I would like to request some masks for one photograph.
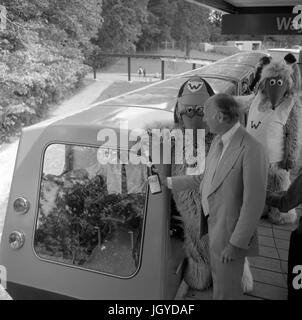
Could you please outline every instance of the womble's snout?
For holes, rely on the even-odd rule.
[[[280,104],[286,93],[288,89],[288,84],[281,78],[268,78],[266,82],[265,88],[265,92],[270,101],[272,105],[272,109],[275,110]]]

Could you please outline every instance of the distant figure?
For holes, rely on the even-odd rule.
[[[292,53],[288,53],[284,58],[285,62],[292,67],[293,71],[292,77],[294,84],[294,88],[295,92],[300,92],[301,90],[301,75],[300,70],[295,57]]]
[[[146,70],[147,69],[143,68],[143,76],[146,82]]]
[[[144,72],[142,67],[140,65],[138,69],[138,74],[139,78],[141,78],[143,74],[143,72]]]
[[[265,56],[261,58],[258,63],[254,80],[252,82],[249,89],[252,93],[255,89],[257,89],[259,82],[261,78],[262,71],[264,66],[269,65],[272,59],[272,57],[270,56]]]

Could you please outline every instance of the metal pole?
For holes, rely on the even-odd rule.
[[[101,235],[101,231],[99,227],[98,230],[98,244],[100,247],[102,242]]]
[[[130,83],[131,79],[131,58],[132,57],[128,56],[128,80]]]
[[[164,80],[165,76],[165,62],[163,59],[161,62],[161,80]]]

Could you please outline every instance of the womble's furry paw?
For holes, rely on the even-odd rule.
[[[249,262],[248,262],[247,258],[245,258],[244,271],[243,270],[242,284],[242,288],[244,293],[251,293],[253,290],[253,277],[250,270]]]
[[[288,211],[290,212],[284,213],[280,212],[277,208],[271,208],[271,210],[269,213],[269,221],[274,224],[278,225],[293,224],[296,222],[297,218],[297,214],[295,209]]]
[[[295,223],[297,219],[297,215],[296,210],[292,210],[287,213],[280,213],[280,223],[281,225],[288,224],[293,224]]]
[[[188,258],[188,264],[185,272],[184,279],[184,280],[187,284],[189,286],[193,289],[202,291],[205,290],[209,289],[212,285],[212,280],[211,269],[210,264],[193,261],[191,258]]]

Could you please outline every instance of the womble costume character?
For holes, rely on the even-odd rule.
[[[292,68],[283,61],[279,62],[273,62],[263,69],[262,76],[260,81],[258,93],[250,99],[246,99],[244,103],[244,107],[249,109],[247,127],[247,131],[265,146],[268,153],[270,164],[268,186],[269,191],[275,192],[287,190],[290,184],[289,170],[295,167],[299,151],[300,144],[298,131],[301,123],[300,101],[296,93],[292,75]],[[268,215],[270,221],[276,224],[295,223],[297,216],[295,210],[292,210],[287,213],[282,213],[276,208],[270,207],[266,207],[264,215]]]
[[[292,77],[294,85],[294,89],[295,89],[298,94],[300,90],[301,92],[301,75],[299,67],[297,63],[297,61],[294,55],[290,53],[288,53],[284,58],[284,60],[292,69],[293,70]]]
[[[209,288],[212,284],[211,268],[209,258],[209,249],[207,229],[207,222],[202,211],[201,196],[198,189],[178,192],[174,191],[172,186],[173,197],[177,208],[183,222],[185,245],[184,245],[188,263],[185,271],[184,278],[185,282],[193,289],[202,290]],[[193,143],[195,150],[197,146],[197,129],[204,129],[206,132],[206,140],[205,151],[208,152],[211,143],[213,139],[213,135],[209,133],[206,124],[203,119],[204,115],[203,111],[205,102],[215,94],[209,84],[203,79],[197,76],[191,78],[183,84],[179,91],[174,116],[175,128],[181,129],[183,132],[187,129],[193,129],[193,141],[186,140],[184,144],[185,149],[188,150],[188,145]],[[203,174],[204,170],[204,161],[196,161],[195,165],[189,164],[185,158],[182,165],[172,164],[172,176],[195,175]],[[251,291],[253,286],[253,279],[247,262],[245,265],[242,283],[245,292]]]

